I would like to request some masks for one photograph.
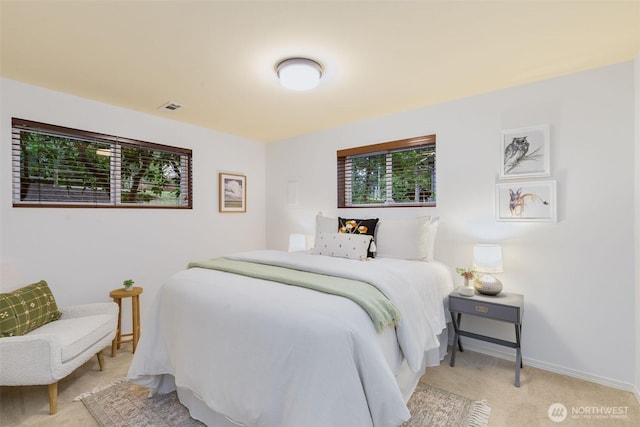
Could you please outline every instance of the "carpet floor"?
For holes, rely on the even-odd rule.
[[[81,400],[100,426],[107,427],[151,426],[156,427],[200,427],[205,425],[189,417],[188,409],[179,402],[176,392],[148,398],[149,390],[120,378],[110,385],[101,387],[78,396],[75,400]],[[491,407],[485,402],[472,400],[426,384],[420,383],[408,404],[412,417],[400,427],[487,427]]]
[[[490,427],[524,426],[529,427],[623,427],[638,427],[640,418],[640,403],[633,393],[527,366],[527,361],[521,373],[521,388],[514,387],[514,363],[475,352],[468,348],[458,355],[455,368],[450,368],[448,357],[438,367],[428,368],[421,382],[473,400],[486,399],[491,406]],[[115,358],[105,357],[106,369],[100,372],[96,357],[59,382],[58,411],[57,415],[49,415],[49,410],[46,386],[0,387],[0,427],[100,427],[82,402],[73,399],[80,394],[109,383],[126,375],[132,358],[130,343],[125,343]],[[554,403],[562,403],[569,411],[582,408],[617,408],[625,411],[622,416],[603,418],[581,414],[568,416],[562,423],[553,422],[547,413]]]

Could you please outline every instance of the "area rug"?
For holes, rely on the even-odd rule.
[[[445,427],[450,426],[463,427],[487,427],[490,414],[490,407],[486,401],[474,401],[458,395],[420,382],[407,404],[411,414],[411,419],[401,425],[404,427]]]
[[[149,389],[127,382],[124,378],[79,396],[74,400],[81,400],[91,414],[102,427],[140,427],[144,426],[163,427],[187,427],[204,426],[204,424],[191,418],[187,409],[178,401],[176,392],[149,398]],[[487,427],[491,407],[484,401],[473,401],[452,393],[425,384],[419,383],[408,404],[412,417],[400,427],[431,427],[435,426],[458,427]]]

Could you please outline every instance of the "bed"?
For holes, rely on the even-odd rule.
[[[329,246],[318,243],[330,239],[355,239],[337,235],[331,225],[328,233],[317,232],[315,247],[305,253],[264,250],[232,254],[217,260],[191,263],[189,268],[174,275],[163,285],[154,302],[127,376],[128,380],[150,388],[151,394],[177,391],[180,401],[189,408],[192,417],[212,426],[289,427],[352,427],[356,426],[395,427],[410,417],[406,404],[426,366],[438,365],[446,353],[448,311],[444,306],[452,285],[451,269],[440,262],[423,258],[407,259],[406,253],[394,258],[393,247],[380,238],[385,235],[383,219],[376,228],[383,233],[376,239],[378,255],[373,259],[366,256],[371,240],[356,238],[366,252],[358,257],[336,255]],[[382,309],[392,313],[388,318],[373,312],[383,305],[377,301],[369,304],[368,286],[389,302]],[[368,297],[341,295],[343,288],[362,283]],[[420,219],[425,231],[420,238],[408,237],[424,248],[431,220]],[[302,285],[263,275],[265,270],[283,275],[284,279],[301,276]],[[316,290],[316,280],[334,290]],[[321,219],[317,219],[317,230],[322,230]],[[392,223],[388,222],[386,231],[390,232]]]

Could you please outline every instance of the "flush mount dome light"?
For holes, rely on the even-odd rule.
[[[282,86],[289,89],[301,91],[313,89],[318,86],[322,73],[322,66],[316,61],[306,58],[289,58],[281,61],[276,65],[276,71],[279,79]]]

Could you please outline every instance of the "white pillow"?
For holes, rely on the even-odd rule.
[[[316,214],[316,233],[321,232],[329,233],[333,233],[338,232],[338,220],[339,219],[325,216],[321,214]]]
[[[434,257],[435,238],[439,221],[439,217],[419,217],[421,218],[399,219],[381,219],[378,225],[376,236],[376,256],[381,257],[404,259],[411,260],[432,261]]]
[[[369,246],[373,236],[361,234],[339,233],[335,232],[331,233],[320,232],[314,246],[311,250],[311,254],[362,260],[366,260]]]
[[[317,242],[319,238],[319,233],[334,233],[338,232],[338,219],[324,216],[320,213],[316,215],[316,221],[315,242]]]

